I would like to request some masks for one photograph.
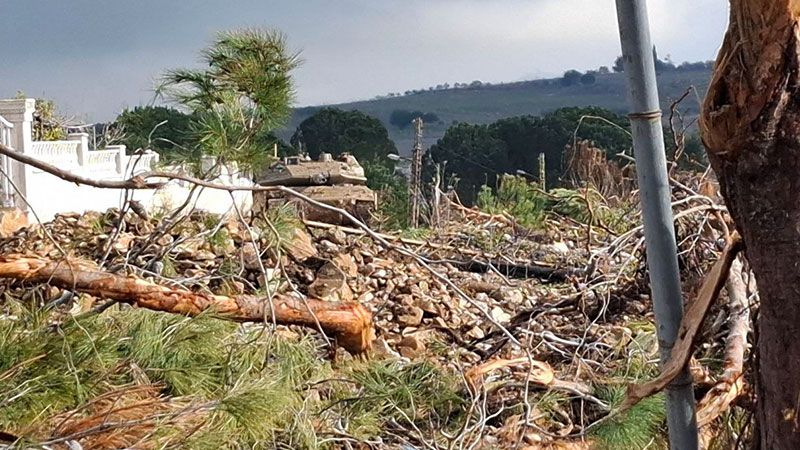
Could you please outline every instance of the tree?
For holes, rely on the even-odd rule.
[[[461,201],[468,205],[473,204],[479,190],[482,185],[496,186],[497,176],[511,169],[507,160],[507,147],[503,141],[493,136],[488,126],[458,123],[447,129],[445,135],[429,149],[429,155],[433,162],[442,164],[445,168],[444,178],[445,182],[455,182],[456,190]]]
[[[744,0],[730,2],[730,19],[703,109],[701,120],[702,137],[729,210],[743,238],[747,256],[757,280],[760,300],[756,326],[758,364],[755,381],[757,430],[761,449],[800,449],[798,398],[800,392],[800,300],[796,292],[800,284],[800,203],[798,197],[800,162],[800,96],[797,89],[800,72],[800,39],[796,33],[800,12],[794,0]]]
[[[609,74],[610,72],[608,66],[600,66],[597,71],[600,74]]]
[[[138,106],[132,109],[125,109],[115,120],[114,125],[122,128],[123,136],[121,143],[126,145],[130,150],[149,148],[157,152],[166,160],[180,160],[186,158],[196,149],[191,127],[192,116],[175,109],[161,106]]]
[[[561,80],[561,84],[564,86],[571,86],[576,84],[580,82],[582,74],[576,70],[570,70],[565,72]]]
[[[387,130],[378,119],[367,115],[359,111],[345,111],[334,108],[323,108],[310,117],[306,119],[299,125],[290,142],[296,148],[301,148],[314,158],[318,157],[320,153],[329,153],[337,155],[348,151],[361,161],[373,160],[375,157],[385,159],[387,154],[397,153],[395,145],[389,138]]]
[[[615,60],[612,69],[615,73],[620,73],[624,72],[624,67],[623,58],[622,56],[618,56]]]
[[[392,111],[389,120],[390,124],[402,129],[408,128],[411,124],[413,120],[419,117],[426,123],[440,122],[439,116],[434,113],[424,113],[421,111],[412,111],[397,109]]]
[[[247,29],[220,33],[210,47],[201,52],[204,69],[181,69],[168,72],[157,92],[189,109],[193,115],[191,126],[196,139],[196,153],[216,156],[223,161],[234,161],[251,168],[262,166],[271,158],[271,149],[265,149],[260,145],[270,132],[285,123],[289,116],[294,93],[291,73],[299,64],[298,54],[289,52],[285,36],[277,31],[254,29]]]
[[[458,177],[457,191],[464,204],[472,204],[480,187],[485,184],[494,187],[498,176],[505,173],[513,174],[519,169],[532,173],[538,173],[538,155],[544,152],[547,168],[547,184],[553,186],[559,185],[564,169],[564,148],[575,138],[592,140],[599,147],[607,150],[611,155],[630,149],[630,138],[626,132],[628,124],[625,118],[604,109],[596,108],[563,108],[539,117],[523,116],[502,119],[488,126],[458,123],[450,127],[442,138],[429,151],[433,162],[442,163],[447,160],[445,177]],[[585,116],[600,117],[604,120],[580,120]]]
[[[65,126],[68,124],[65,118],[57,112],[57,108],[55,103],[52,99],[39,98],[35,98],[35,110],[33,115],[32,132],[32,139],[35,141],[50,141],[61,140],[66,138]],[[24,92],[18,91],[14,97],[18,99],[23,99],[27,97]]]
[[[581,84],[586,85],[590,85],[595,83],[596,81],[596,77],[594,73],[588,72],[584,74],[583,74],[580,79]]]

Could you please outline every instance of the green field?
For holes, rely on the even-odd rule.
[[[401,153],[408,154],[412,146],[413,132],[411,127],[401,129],[388,123],[390,115],[394,109],[414,110],[435,113],[440,119],[439,123],[426,124],[424,141],[426,146],[432,145],[441,137],[452,122],[489,123],[502,118],[528,114],[537,115],[562,107],[575,106],[599,106],[620,113],[627,113],[627,105],[624,74],[613,73],[597,76],[595,84],[585,85],[562,86],[559,79],[547,79],[468,88],[427,91],[404,96],[330,105],[345,110],[355,109],[375,117],[382,121]],[[706,70],[664,72],[658,76],[659,90],[663,109],[667,112],[673,100],[681,96],[689,86],[694,86],[701,95],[706,91],[711,73]],[[320,106],[297,108],[286,128],[279,134],[287,141],[300,122],[314,113]],[[691,95],[680,105],[688,117],[696,116],[699,109],[699,96]]]

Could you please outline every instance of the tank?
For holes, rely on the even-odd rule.
[[[283,186],[288,187],[318,202],[344,209],[360,220],[368,222],[376,207],[377,197],[375,192],[366,185],[367,179],[363,168],[352,154],[344,153],[336,158],[327,153],[322,153],[315,162],[306,156],[293,156],[283,158],[271,165],[258,181],[261,186]],[[349,220],[337,213],[312,205],[307,202],[280,191],[255,192],[253,209],[257,212],[280,204],[291,204],[305,219],[337,224],[348,224]]]

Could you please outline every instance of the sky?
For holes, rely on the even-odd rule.
[[[153,85],[166,69],[198,66],[198,52],[210,42],[216,32],[243,27],[277,28],[286,34],[292,49],[299,52],[304,62],[295,72],[296,106],[340,103],[440,84],[478,80],[495,83],[558,76],[568,69],[588,70],[611,64],[620,51],[614,0],[36,0],[0,0],[0,98],[10,98],[20,90],[29,96],[54,98],[61,112],[89,122],[111,120],[124,108],[153,103]],[[652,37],[661,58],[669,54],[674,62],[714,59],[727,25],[728,6],[725,0],[650,0],[648,4]]]

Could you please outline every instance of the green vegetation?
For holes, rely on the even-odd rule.
[[[116,118],[114,123],[122,129],[124,136],[121,143],[126,145],[129,150],[144,149],[148,148],[158,152],[166,161],[183,159],[194,149],[195,145],[191,130],[192,115],[184,113],[173,108],[158,106],[145,106],[125,110]]]
[[[419,118],[423,119],[423,123],[434,123],[440,121],[438,116],[434,113],[425,113],[421,111],[411,111],[399,109],[392,111],[389,120],[390,124],[398,128],[403,129],[410,127],[414,119]]]
[[[547,186],[557,185],[564,174],[564,148],[576,138],[591,140],[611,154],[627,152],[630,147],[630,138],[626,131],[627,123],[626,118],[600,108],[585,108],[563,108],[540,117],[524,116],[502,119],[490,125],[457,124],[448,129],[443,138],[430,148],[431,160],[445,167],[445,180],[457,178],[456,189],[460,198],[466,204],[473,204],[479,189],[484,184],[496,189],[499,174],[514,174],[518,169],[530,174],[538,174],[538,155],[544,152],[547,171]],[[585,116],[599,117],[603,120],[580,120]]]
[[[375,158],[361,162],[364,168],[367,179],[367,185],[378,193],[379,198],[376,222],[380,224],[382,228],[390,230],[404,229],[408,226],[409,208],[408,184],[405,178],[395,173],[394,164],[388,159]]]
[[[75,317],[65,316],[59,311],[32,307],[8,298],[5,304],[12,314],[0,320],[0,428],[32,443],[62,435],[74,425],[87,430],[94,416],[112,421],[131,421],[116,448],[129,447],[141,438],[160,447],[180,441],[181,448],[289,448],[304,449],[333,448],[333,444],[322,444],[317,434],[335,429],[363,438],[374,439],[391,424],[411,425],[428,433],[457,427],[461,420],[456,412],[463,406],[460,378],[426,362],[405,364],[398,361],[342,361],[335,369],[322,355],[314,340],[303,334],[290,339],[266,333],[260,326],[243,326],[206,316],[191,318],[126,307]],[[84,438],[84,446],[93,439],[112,439],[110,428]]]
[[[334,108],[324,108],[302,122],[298,127],[291,139],[292,146],[305,152],[313,158],[317,158],[321,152],[336,155],[346,152],[352,154],[360,161],[366,161],[376,158],[383,158],[389,154],[397,153],[397,149],[389,138],[386,128],[376,119],[358,111],[345,111]]]
[[[206,69],[179,69],[166,73],[158,92],[167,98],[181,105],[192,113],[190,127],[196,141],[193,156],[212,155],[224,161],[234,161],[245,167],[256,168],[264,166],[271,158],[270,132],[285,123],[291,112],[290,108],[294,93],[291,72],[299,64],[298,55],[289,52],[286,38],[279,32],[252,29],[220,33],[211,46],[202,51],[201,55]]]
[[[32,126],[32,139],[35,141],[47,141],[62,140],[66,138],[66,133],[64,127],[66,124],[64,118],[57,112],[57,108],[53,100],[42,98],[35,98],[35,108]],[[18,91],[15,97],[17,99],[23,99],[27,97],[24,92]]]
[[[665,417],[664,394],[659,394],[645,399],[625,413],[602,424],[591,433],[598,442],[597,448],[603,450],[632,449],[642,449],[646,448],[659,449],[665,449],[666,445],[663,441],[663,429],[665,425]],[[625,385],[617,385],[598,389],[596,396],[611,406],[612,410],[619,407],[625,397]]]

